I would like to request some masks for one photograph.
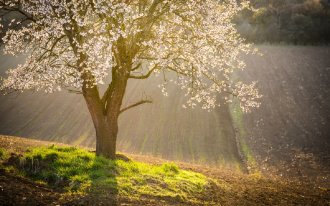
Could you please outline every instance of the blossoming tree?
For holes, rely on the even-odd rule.
[[[96,154],[115,159],[119,115],[131,108],[152,101],[144,99],[123,109],[122,104],[127,82],[131,79],[146,79],[153,75],[161,74],[165,76],[170,72],[175,73],[165,78],[165,83],[161,83],[162,91],[166,93],[166,86],[169,78],[173,78],[172,82],[187,92],[187,102],[183,107],[194,107],[198,105],[205,109],[211,109],[219,105],[219,95],[227,102],[231,100],[230,95],[235,96],[240,102],[241,107],[245,112],[258,105],[259,95],[254,82],[247,84],[231,80],[232,73],[245,67],[244,62],[239,59],[239,54],[252,52],[251,48],[239,36],[231,20],[245,5],[237,4],[235,0],[229,0],[224,3],[217,0],[0,0],[0,15],[4,18],[14,12],[16,16],[7,24],[3,23],[2,27],[6,29],[3,41],[5,45],[4,53],[14,55],[23,54],[27,56],[24,64],[8,70],[6,78],[1,82],[1,90],[7,92],[29,90],[52,92],[63,89],[74,90],[82,94],[85,100],[93,121],[96,132]],[[98,87],[102,84],[107,84],[107,90],[101,94]]]

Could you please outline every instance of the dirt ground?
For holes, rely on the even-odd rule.
[[[0,173],[0,205],[29,205],[33,206],[38,205],[58,205],[58,201],[61,195],[42,185],[35,183],[24,178],[19,177],[6,173],[2,170]]]
[[[198,198],[205,201],[205,205],[268,205],[291,205],[330,206],[330,187],[321,187],[303,182],[291,181],[274,177],[263,177],[243,174],[223,168],[214,168],[180,162],[176,162],[180,168],[199,172],[217,181],[218,185],[210,184],[207,193]],[[45,185],[39,184],[25,178],[16,176],[3,170],[0,170],[0,205],[73,205],[156,205],[190,205],[187,203],[173,200],[153,199],[143,198],[139,200],[132,200],[127,197],[121,197],[117,199],[117,203],[109,203],[112,197],[80,196],[67,196],[62,192],[51,188]],[[18,154],[24,152],[27,148],[42,145],[65,145],[56,143],[6,136],[0,136],[0,148],[4,148],[10,152]],[[161,164],[167,161],[157,158],[139,155],[124,154],[133,159],[152,164]]]

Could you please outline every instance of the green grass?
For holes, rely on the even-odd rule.
[[[36,181],[46,182],[49,185],[56,187],[63,187],[68,193],[95,193],[100,194],[109,192],[132,198],[140,198],[141,196],[150,197],[167,197],[185,200],[192,200],[195,195],[203,192],[208,182],[207,178],[201,174],[189,171],[179,169],[178,166],[172,163],[168,163],[161,165],[152,165],[133,161],[115,160],[109,160],[105,158],[96,156],[94,153],[73,147],[62,147],[52,146],[50,147],[40,147],[29,150],[24,155],[21,161],[25,175],[32,178]]]
[[[8,158],[8,154],[6,150],[2,148],[0,148],[0,160],[3,160]]]

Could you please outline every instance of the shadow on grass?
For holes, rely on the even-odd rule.
[[[61,205],[109,205],[114,206],[118,205],[118,184],[117,180],[118,172],[118,168],[117,161],[95,156],[95,154],[90,152],[72,147],[58,147],[52,146],[50,147],[42,147],[27,151],[24,156],[20,158],[18,167],[24,175],[33,179],[36,181],[45,183],[54,189],[64,194],[65,203]]]
[[[144,201],[156,205],[161,201],[161,204],[166,202],[170,204],[187,202],[196,204],[204,201],[203,194],[205,194],[209,180],[204,175],[186,170],[180,170],[176,164],[172,163],[166,163],[159,165],[146,164],[141,162],[132,161],[122,155],[117,155],[116,160],[110,160],[103,157],[96,156],[95,153],[81,149],[72,147],[60,147],[53,146],[49,147],[39,147],[28,151],[22,156],[18,158],[17,168],[19,168],[23,175],[48,185],[64,195],[61,205],[106,205],[115,206],[123,202],[134,202],[138,201],[142,206]]]
[[[69,201],[64,204],[65,205],[104,205],[115,206],[119,205],[118,194],[118,186],[116,170],[118,165],[114,162],[113,168],[110,172],[103,168],[99,166],[99,163],[94,161],[93,167],[96,171],[91,172],[88,174],[90,181],[90,186],[87,187],[83,193],[84,194],[79,194],[73,198],[74,199]]]

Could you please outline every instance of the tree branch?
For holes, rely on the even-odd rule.
[[[140,68],[142,64],[143,63],[139,63],[139,64],[132,68],[131,71],[134,71]]]
[[[83,92],[81,91],[70,89],[66,90],[70,93],[79,94],[83,94]]]
[[[65,36],[66,35],[62,35],[62,36],[56,39],[55,40],[50,49],[45,48],[41,47],[41,48],[45,50],[43,54],[39,57],[37,61],[39,62],[40,61],[44,58],[47,53],[51,53],[55,54],[53,51],[57,45]],[[48,42],[47,43],[48,45]],[[47,45],[46,46],[47,48]]]
[[[138,106],[144,104],[148,103],[152,103],[152,101],[150,100],[142,100],[125,108],[120,110],[119,114],[120,114],[130,109]]]
[[[112,88],[112,84],[110,83],[108,86],[108,87],[103,95],[102,100],[101,100],[103,104],[105,104],[111,92]]]
[[[129,75],[128,79],[129,78],[136,79],[145,79],[149,78],[151,74],[152,74],[155,69],[157,69],[158,65],[159,64],[156,65],[150,70],[149,71],[147,74],[139,76]]]

